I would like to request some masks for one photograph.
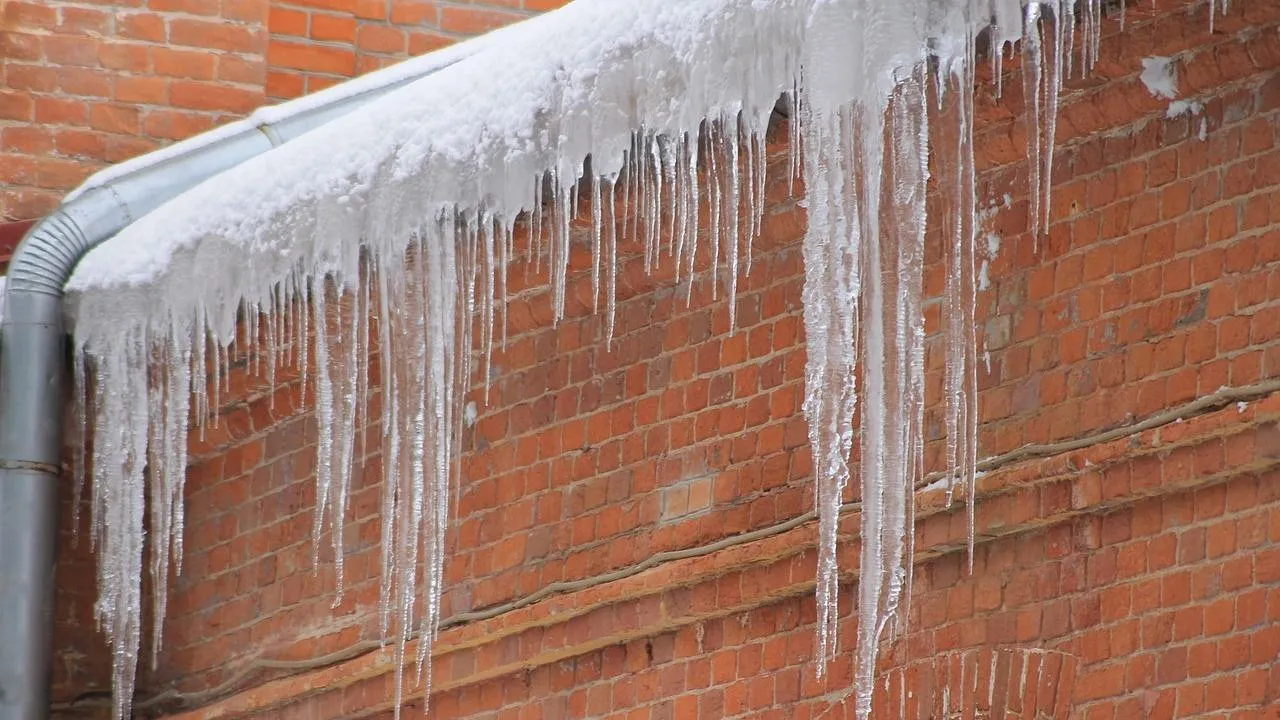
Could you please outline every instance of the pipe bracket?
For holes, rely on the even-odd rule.
[[[59,476],[62,470],[60,466],[51,464],[32,461],[14,460],[8,460],[0,459],[0,470],[30,470],[52,475]]]

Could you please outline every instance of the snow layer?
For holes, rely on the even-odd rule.
[[[792,95],[794,172],[805,174],[809,225],[805,240],[806,412],[814,458],[819,521],[819,648],[823,658],[835,652],[837,521],[851,470],[855,414],[862,391],[859,476],[863,515],[856,684],[858,715],[868,717],[879,643],[888,631],[903,629],[912,568],[913,488],[923,470],[923,241],[929,152],[936,154],[948,205],[939,221],[947,228],[947,454],[951,477],[972,497],[976,457],[975,256],[978,242],[972,133],[975,35],[991,27],[996,66],[1015,40],[1023,49],[1029,105],[1034,226],[1047,224],[1057,91],[1070,64],[1074,1],[1022,6],[1018,0],[579,0],[512,28],[478,52],[188,191],[89,253],[68,285],[74,311],[80,428],[93,416],[93,528],[100,551],[98,616],[116,651],[116,713],[127,716],[139,652],[144,496],[150,493],[151,571],[161,620],[170,566],[181,561],[183,483],[189,417],[201,428],[217,408],[232,354],[246,352],[271,381],[284,362],[313,374],[318,424],[316,537],[328,527],[341,575],[342,525],[355,460],[371,442],[383,452],[383,628],[404,668],[406,640],[420,634],[419,679],[429,678],[430,643],[438,623],[449,498],[475,342],[484,362],[503,328],[504,284],[517,217],[530,221],[533,244],[549,265],[556,318],[563,314],[572,218],[579,193],[590,193],[594,285],[611,331],[618,237],[643,238],[649,264],[670,261],[691,274],[699,242],[707,242],[732,296],[764,207],[764,131],[779,95]],[[929,104],[955,102],[960,125],[955,146],[929,148]],[[366,438],[371,354],[382,363],[381,437]],[[1079,51],[1083,68],[1097,55],[1088,31]],[[1096,3],[1085,3],[1085,27],[1097,29]]]

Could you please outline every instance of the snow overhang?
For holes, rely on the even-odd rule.
[[[748,125],[763,127],[779,95],[791,88],[798,65],[844,69],[811,73],[832,95],[888,94],[897,72],[916,63],[933,37],[931,52],[963,52],[963,40],[989,24],[967,23],[950,0],[920,0],[896,4],[894,12],[875,12],[872,4],[804,1],[692,0],[687,2],[581,0],[503,30],[479,52],[205,182],[145,216],[87,255],[67,286],[77,335],[84,339],[94,311],[83,302],[146,314],[166,326],[171,316],[193,316],[200,306],[226,331],[241,299],[257,300],[300,266],[321,272],[350,265],[358,243],[398,243],[444,208],[480,209],[505,223],[536,204],[534,180],[549,170],[562,178],[577,178],[588,155],[596,172],[617,175],[634,130],[675,137],[697,133],[703,119],[743,114]],[[810,14],[825,5],[832,15],[822,33],[805,30]],[[864,44],[845,42],[860,23],[873,23],[878,31]],[[992,16],[1020,18],[1018,0],[997,0]],[[838,15],[850,7],[860,8],[858,17]]]

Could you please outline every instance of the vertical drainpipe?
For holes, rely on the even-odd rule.
[[[78,229],[77,209],[89,209],[82,205],[61,209],[31,230],[9,267],[4,320],[0,334],[0,496],[0,717],[4,720],[33,720],[48,716],[54,569],[56,553],[58,482],[60,472],[63,389],[66,353],[62,323],[62,286],[78,258],[90,248],[87,237]],[[93,202],[100,215],[111,208]]]

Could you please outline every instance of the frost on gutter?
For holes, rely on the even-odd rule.
[[[923,238],[927,221],[947,227],[947,496],[959,486],[972,498],[976,452],[974,73],[976,35],[990,29],[993,63],[1020,46],[1028,101],[1033,231],[1047,226],[1056,100],[1064,74],[1094,61],[1099,23],[1095,3],[1088,3],[1077,41],[1073,0],[1023,3],[1019,0],[580,0],[507,30],[501,42],[194,188],[131,226],[87,256],[68,285],[74,305],[80,428],[95,429],[92,466],[93,535],[99,550],[99,619],[115,651],[115,713],[128,716],[139,652],[144,513],[149,513],[155,617],[164,618],[167,577],[182,558],[183,488],[190,417],[200,428],[215,413],[240,317],[251,355],[271,382],[284,362],[313,373],[318,424],[316,536],[329,527],[341,578],[342,528],[357,447],[376,443],[384,457],[382,625],[397,654],[397,692],[401,691],[407,641],[418,635],[418,678],[430,679],[430,645],[440,619],[444,537],[475,342],[484,363],[503,330],[505,265],[513,259],[516,221],[528,219],[533,250],[548,264],[555,316],[563,316],[572,219],[581,193],[590,194],[594,294],[611,335],[618,239],[642,239],[647,259],[694,273],[697,245],[708,242],[732,296],[764,206],[764,133],[778,97],[788,93],[799,113],[791,124],[792,173],[803,173],[808,213],[803,298],[807,348],[805,413],[813,455],[819,525],[817,594],[820,660],[835,654],[837,520],[847,486],[856,472],[863,511],[855,685],[859,717],[868,716],[879,642],[903,626],[912,565],[913,487],[923,478]],[[929,104],[942,95],[958,106],[958,145],[929,148]],[[365,437],[371,355],[382,363],[381,437]],[[933,150],[950,205],[940,217],[925,217],[929,151]],[[860,464],[850,466],[861,394]]]

